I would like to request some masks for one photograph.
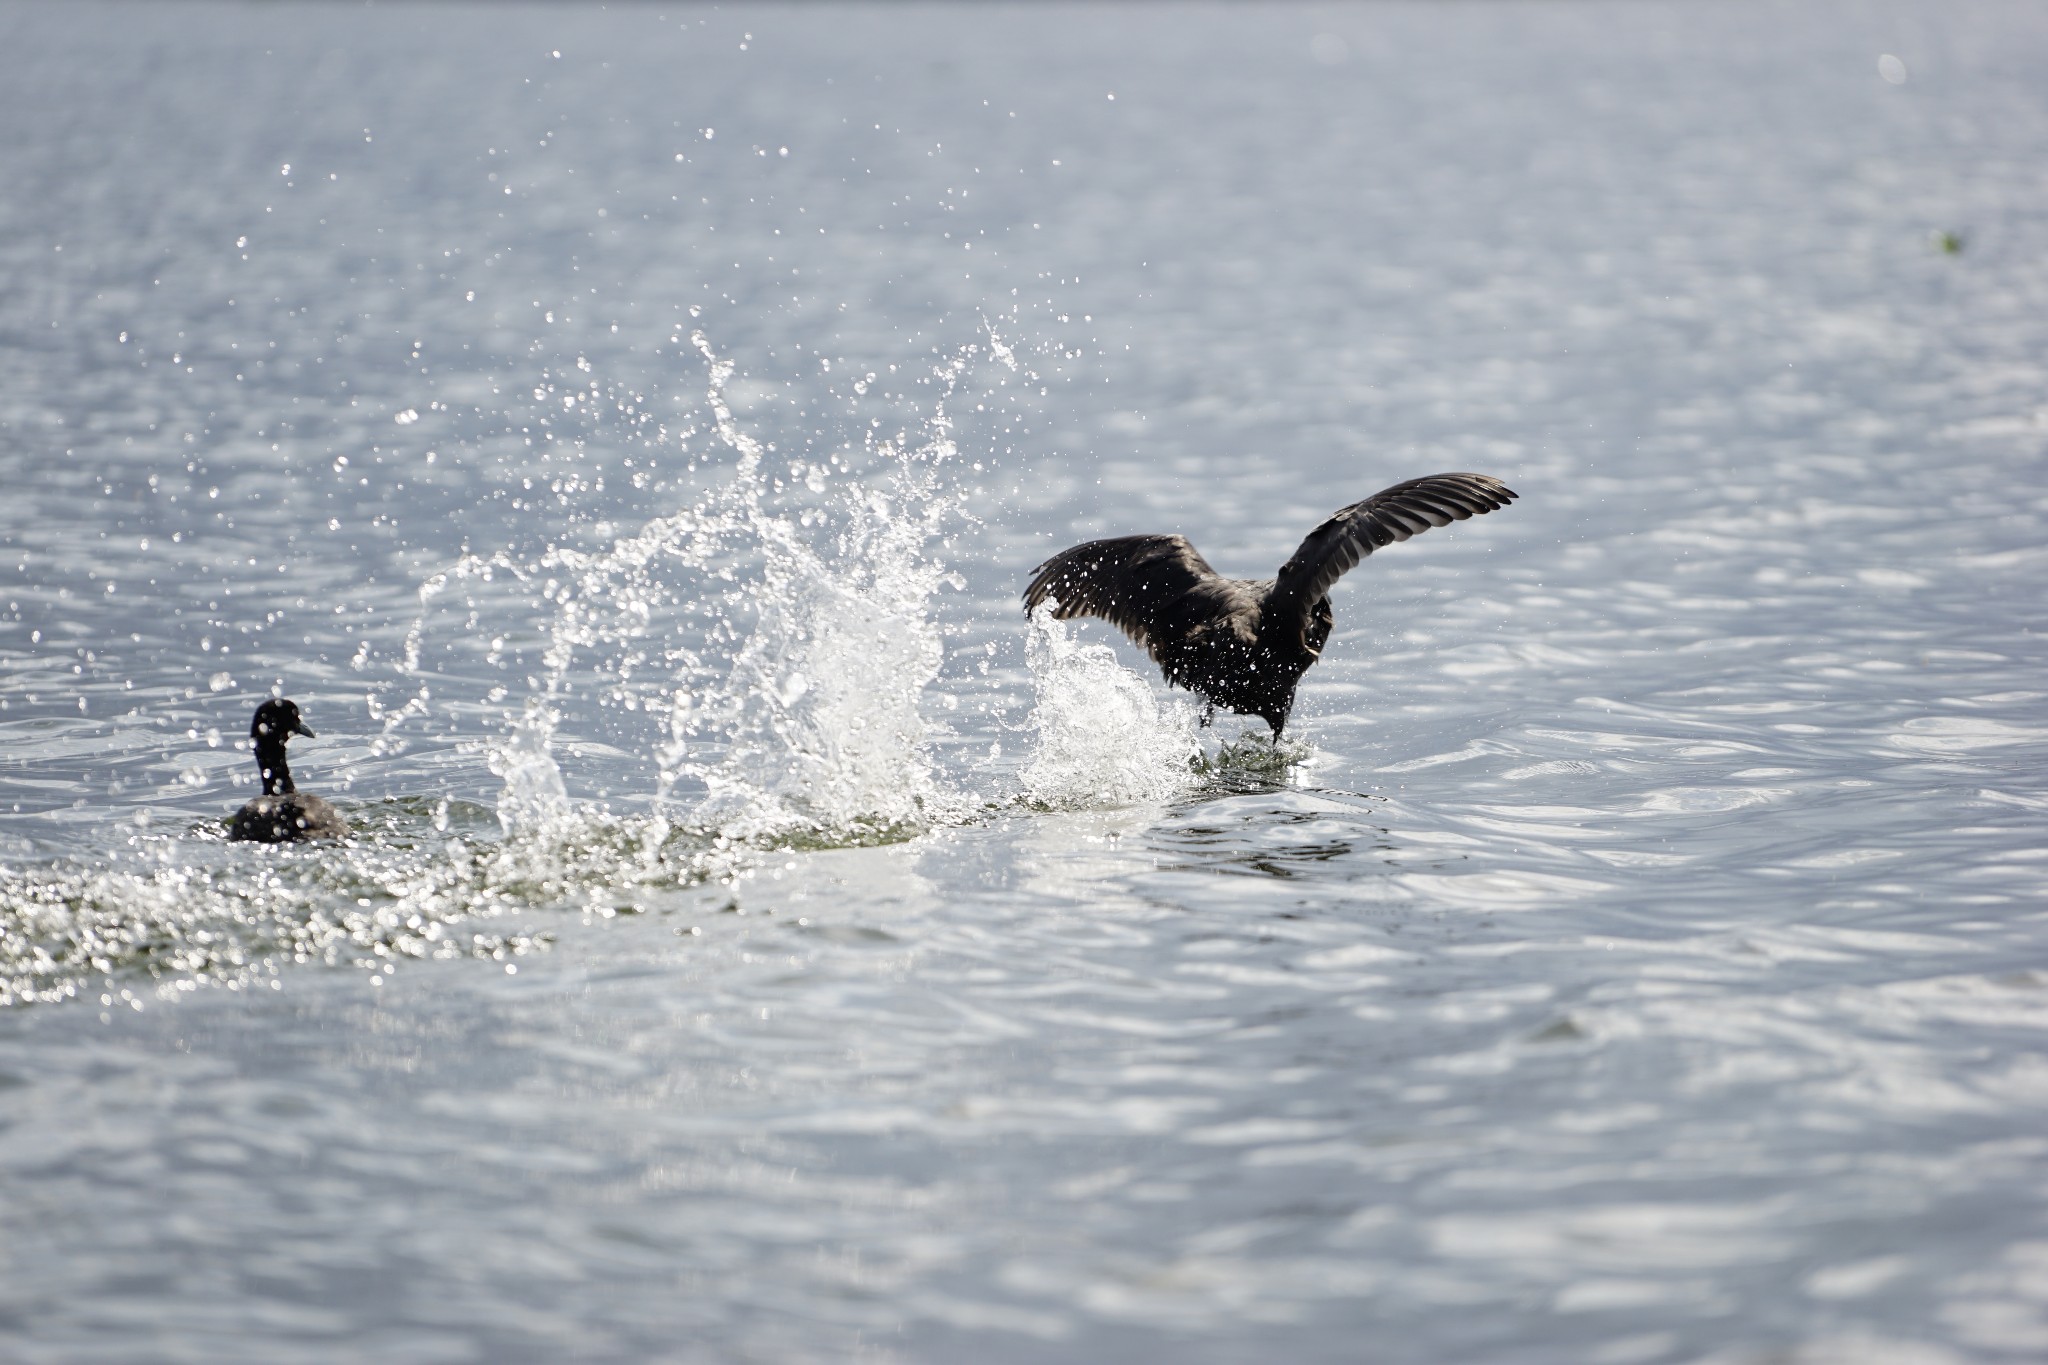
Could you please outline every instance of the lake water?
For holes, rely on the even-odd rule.
[[[0,1357],[17,1361],[1955,1362],[2048,1359],[2048,99],[2048,12],[2028,3],[1528,4],[1326,6],[0,5],[0,17],[0,1045]],[[1017,596],[1049,552],[1107,533],[1183,531],[1226,573],[1268,575],[1328,511],[1403,478],[1465,468],[1504,478],[1518,503],[1375,555],[1335,592],[1337,628],[1276,756],[1261,722],[1197,714],[1106,626],[1030,624]],[[273,692],[305,708],[294,770],[356,825],[342,847],[227,844],[226,817],[255,790],[247,718]]]

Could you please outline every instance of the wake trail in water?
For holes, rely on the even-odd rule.
[[[220,821],[134,839],[114,862],[84,856],[0,873],[0,1002],[62,999],[137,970],[184,989],[203,981],[262,984],[289,961],[353,962],[380,975],[405,958],[520,953],[545,941],[521,927],[494,934],[461,927],[465,920],[572,907],[604,915],[672,906],[753,875],[772,850],[870,845],[1016,810],[1076,810],[1173,802],[1214,784],[1215,766],[1202,757],[1194,709],[1041,613],[1025,642],[1033,690],[1022,759],[941,765],[939,751],[958,737],[942,718],[961,702],[940,683],[946,656],[940,594],[965,587],[944,556],[947,540],[979,525],[969,507],[992,500],[957,447],[949,403],[993,404],[1004,379],[974,375],[985,359],[1016,373],[1018,356],[993,334],[938,361],[923,380],[935,396],[889,437],[874,423],[820,457],[793,458],[744,428],[726,399],[735,365],[692,336],[710,370],[700,424],[675,438],[692,476],[689,503],[618,535],[601,500],[567,507],[545,548],[469,554],[426,578],[387,683],[364,698],[380,727],[370,757],[392,758],[431,738],[446,744],[412,760],[462,788],[479,757],[498,781],[494,809],[451,792],[353,807],[357,837],[337,847],[274,850],[256,859],[222,844]],[[366,644],[349,668],[372,669]]]

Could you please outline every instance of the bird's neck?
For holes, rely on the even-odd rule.
[[[295,793],[295,788],[287,763],[284,742],[268,739],[259,739],[256,746],[256,755],[261,775],[263,795],[281,795]]]

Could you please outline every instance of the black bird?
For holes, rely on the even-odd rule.
[[[1050,598],[1056,619],[1096,615],[1121,629],[1161,667],[1169,683],[1199,693],[1215,706],[1266,719],[1277,744],[1293,704],[1300,677],[1319,657],[1334,623],[1328,593],[1339,577],[1376,549],[1429,529],[1501,508],[1517,496],[1495,478],[1471,473],[1445,473],[1403,482],[1337,512],[1310,533],[1274,579],[1242,580],[1222,578],[1180,535],[1145,535],[1094,541],[1068,549],[1039,566],[1023,597],[1029,613]]]
[[[263,794],[244,805],[234,819],[229,839],[273,843],[319,838],[342,838],[350,832],[344,818],[322,797],[297,792],[287,764],[286,747],[290,735],[316,736],[304,723],[296,703],[282,698],[264,701],[255,712],[250,731],[262,780]]]

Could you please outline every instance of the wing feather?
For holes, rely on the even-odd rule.
[[[1309,533],[1288,563],[1281,569],[1264,609],[1267,628],[1284,621],[1298,621],[1305,638],[1314,604],[1326,596],[1338,579],[1375,550],[1428,530],[1504,507],[1518,496],[1498,480],[1474,473],[1444,473],[1400,483],[1339,511]]]
[[[1091,615],[1111,622],[1171,673],[1168,649],[1186,640],[1196,628],[1251,604],[1242,586],[1219,576],[1185,538],[1178,535],[1147,535],[1094,541],[1067,549],[1039,566],[1023,597],[1028,612],[1051,600],[1056,620]]]

